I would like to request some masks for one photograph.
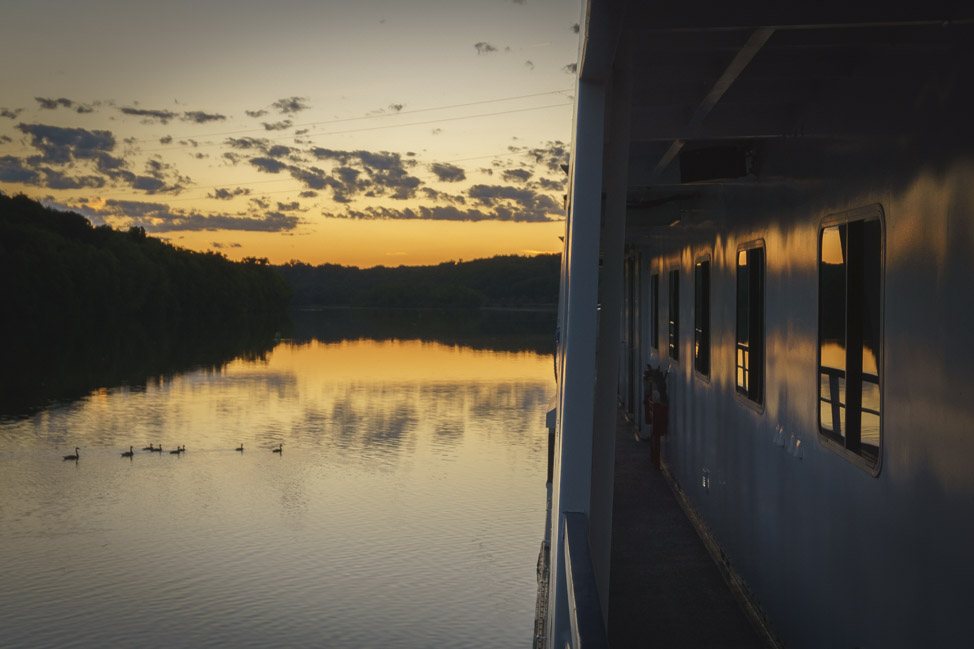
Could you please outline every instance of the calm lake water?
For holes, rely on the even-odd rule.
[[[424,325],[413,320],[399,327],[394,318],[363,324],[364,336],[341,333],[328,313],[302,317],[292,332],[260,353],[123,386],[98,388],[83,397],[0,418],[0,647],[437,647],[516,647],[531,643],[535,590],[535,567],[544,524],[546,441],[543,415],[553,390],[551,357],[534,340],[519,342],[517,316],[487,329],[450,334],[450,318],[436,324],[434,337],[415,334]],[[151,442],[169,449],[186,444],[184,456],[142,451]],[[61,460],[77,446],[81,448],[79,462]],[[345,314],[343,322],[355,331],[355,317]],[[134,458],[119,456],[134,444]],[[270,452],[283,442],[283,454]]]

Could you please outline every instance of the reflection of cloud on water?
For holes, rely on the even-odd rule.
[[[229,389],[245,389],[252,392],[256,391],[261,395],[283,399],[290,398],[296,395],[298,380],[296,374],[292,372],[278,372],[257,371],[245,373],[241,372],[227,373],[220,381]]]
[[[404,442],[408,442],[411,435],[416,431],[418,420],[416,408],[410,403],[398,403],[392,409],[371,413],[369,425],[362,432],[362,438],[365,446],[371,447],[375,446],[398,449]]]
[[[536,441],[538,428],[543,428],[543,415],[549,396],[547,384],[537,383],[508,383],[485,386],[476,386],[481,388],[474,393],[470,410],[473,420],[483,425],[484,433],[491,435],[502,434],[509,444],[531,444]],[[538,420],[533,419],[529,413],[540,412]]]
[[[542,412],[548,398],[548,387],[543,383],[395,383],[341,385],[317,395],[314,404],[309,403],[296,423],[299,434],[318,443],[329,443],[352,456],[362,452],[367,456],[393,458],[403,451],[413,448],[419,440],[426,440],[438,450],[445,451],[460,444],[468,434],[502,438],[510,446],[537,445],[542,424],[541,415],[533,418],[530,413]]]
[[[449,420],[442,420],[436,423],[433,430],[434,434],[440,443],[448,442],[453,443],[460,441],[464,432],[464,423],[462,419],[458,418]]]

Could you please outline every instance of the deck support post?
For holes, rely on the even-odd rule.
[[[606,116],[606,135],[603,180],[605,200],[602,224],[597,361],[593,431],[591,505],[589,531],[593,564],[604,616],[609,614],[608,602],[614,481],[615,450],[622,344],[626,217],[628,184],[630,91],[627,69],[615,69],[609,83]],[[621,61],[628,61],[628,56],[621,56]]]
[[[589,513],[591,495],[592,439],[595,393],[599,266],[605,97],[605,89],[601,83],[579,80],[576,98],[576,115],[573,142],[569,217],[566,229],[562,294],[563,306],[560,312],[560,344],[558,398],[551,515],[552,519],[551,565],[547,639],[549,647],[564,647],[570,640],[569,614],[564,561],[564,512]]]

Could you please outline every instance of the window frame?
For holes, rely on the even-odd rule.
[[[660,316],[660,289],[659,282],[661,274],[658,269],[654,269],[650,267],[650,309],[651,313],[650,332],[650,342],[651,348],[658,356],[660,353],[659,338],[660,328],[659,324]]]
[[[677,265],[669,267],[667,274],[668,279],[667,286],[667,303],[668,308],[667,313],[668,318],[667,323],[667,357],[671,362],[680,363],[680,344],[681,324],[680,311],[681,307],[680,298],[680,275],[681,267]],[[676,316],[675,323],[676,335],[675,346],[673,343],[673,336],[671,324],[674,322],[673,317],[673,283],[674,273],[676,282]]]
[[[713,330],[712,325],[713,317],[712,313],[713,275],[713,257],[709,250],[699,254],[694,258],[693,265],[693,335],[691,349],[693,375],[706,382],[710,382],[713,369]],[[707,373],[701,372],[697,367],[697,356],[696,352],[697,336],[697,299],[698,295],[697,274],[697,266],[702,263],[707,263],[707,320],[706,324],[707,338]]]
[[[816,327],[815,404],[816,436],[821,445],[837,454],[874,477],[878,477],[882,470],[885,445],[885,353],[885,301],[886,279],[886,252],[887,234],[885,212],[879,203],[827,215],[820,221],[816,230],[816,254],[815,263],[816,285]],[[822,292],[820,273],[822,254],[822,234],[826,228],[860,221],[877,220],[880,228],[879,275],[880,280],[879,293],[879,348],[877,352],[877,360],[879,384],[879,440],[876,462],[872,464],[862,455],[848,449],[840,439],[823,432],[821,413],[821,308]]]
[[[767,270],[768,262],[767,248],[764,237],[746,241],[738,245],[734,260],[734,282],[735,290],[734,313],[735,318],[734,373],[734,394],[739,402],[763,414],[766,410],[767,388]],[[761,248],[763,255],[763,261],[761,291],[762,310],[761,317],[762,348],[761,353],[761,373],[762,377],[760,401],[755,401],[737,387],[737,365],[737,314],[737,286],[738,276],[737,256],[743,251],[755,250]]]

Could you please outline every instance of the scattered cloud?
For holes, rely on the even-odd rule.
[[[530,70],[534,70],[535,66],[535,64],[530,60],[526,60],[524,63],[524,67],[525,67]]]
[[[258,118],[268,114],[268,111],[264,109],[260,109],[258,110],[245,110],[245,114],[250,117],[254,118]]]
[[[449,182],[457,182],[465,180],[466,176],[464,170],[460,167],[447,163],[434,163],[430,165],[430,169],[437,177],[440,181]]]
[[[25,158],[21,164],[41,173],[43,177],[37,175],[35,183],[57,189],[68,189],[84,187],[100,187],[106,184],[106,179],[126,184],[135,189],[149,193],[170,192],[178,193],[191,179],[180,175],[172,166],[157,159],[147,160],[144,174],[134,173],[126,160],[113,154],[116,147],[115,136],[109,131],[68,128],[42,124],[30,124],[20,123],[17,128],[30,137],[30,144],[41,153]],[[80,161],[92,166],[98,175],[68,175],[68,170],[73,170]],[[53,169],[47,165],[59,166],[63,169]]]
[[[265,151],[269,157],[279,158],[289,156],[295,151],[291,147],[284,145],[274,145],[268,147]]]
[[[254,157],[248,161],[259,170],[268,173],[278,173],[284,169],[286,169],[288,165],[276,159],[268,157]]]
[[[503,171],[502,174],[503,179],[507,182],[511,182],[526,183],[531,178],[533,174],[530,170],[522,168],[518,168],[514,169],[508,169]]]
[[[567,144],[561,141],[556,140],[546,142],[540,147],[525,149],[524,154],[537,164],[542,166],[551,172],[563,173],[562,165],[567,165],[569,156],[569,152]]]
[[[575,23],[571,26],[570,30],[571,28],[572,33],[577,34],[580,32],[580,27],[579,23]]]
[[[577,70],[577,63],[573,62],[562,67],[562,71],[569,74],[576,74]]]
[[[61,107],[74,110],[77,113],[82,114],[91,113],[95,109],[91,105],[80,103],[64,97],[54,99],[53,98],[34,97],[39,106],[43,110],[55,110]]]
[[[539,177],[535,183],[536,185],[543,190],[550,191],[563,191],[565,187],[565,180],[555,180],[544,177]]]
[[[317,169],[320,186],[308,185],[311,189],[322,189],[325,185],[333,188],[333,197],[336,201],[345,202],[358,193],[368,197],[386,196],[396,199],[405,199],[414,197],[417,189],[422,183],[420,179],[410,174],[408,170],[418,164],[414,159],[404,158],[399,154],[385,151],[375,152],[360,150],[350,151],[313,147],[310,152],[316,159],[332,163],[333,166],[325,181],[322,170]],[[292,169],[292,176],[301,179],[298,175]]]
[[[365,220],[425,220],[477,222],[481,221],[500,220],[522,222],[541,222],[553,220],[545,217],[538,217],[534,215],[523,213],[488,211],[479,209],[466,209],[453,206],[421,206],[417,208],[408,208],[368,207],[358,210],[352,208],[340,213],[330,212],[322,212],[326,218],[335,218]]]
[[[300,210],[300,203],[297,201],[292,201],[287,203],[278,202],[276,203],[278,212],[296,211]]]
[[[406,104],[399,103],[389,104],[389,110],[393,112],[400,112],[404,109],[405,105]]]
[[[293,126],[293,122],[289,118],[281,121],[275,122],[261,122],[261,123],[265,130],[270,131],[286,130]]]
[[[13,109],[9,109],[4,107],[0,107],[0,117],[7,118],[12,120],[17,118],[18,116],[23,110],[22,108]]]
[[[182,121],[189,121],[194,123],[201,124],[217,121],[223,121],[227,119],[225,115],[214,113],[209,113],[202,111],[188,111],[183,113]]]
[[[144,109],[135,107],[121,107],[117,110],[126,115],[144,118],[144,121],[149,122],[157,121],[163,124],[167,124],[179,115],[175,112],[167,110]]]
[[[237,187],[233,189],[221,188],[216,188],[212,193],[207,195],[208,198],[220,200],[230,200],[235,197],[240,196],[245,196],[250,195],[251,191],[249,188]]]
[[[108,199],[102,207],[82,206],[81,212],[96,222],[107,223],[116,227],[142,227],[151,232],[231,230],[240,231],[283,232],[293,230],[300,222],[298,217],[275,212],[270,212],[263,215],[237,216],[218,213],[203,213],[190,210],[176,209],[164,203]]]
[[[497,51],[497,47],[490,43],[481,41],[482,42],[475,43],[474,46],[476,50],[478,55],[490,54]]]
[[[58,170],[44,167],[40,168],[45,177],[44,182],[39,184],[51,189],[67,189],[100,188],[106,184],[104,177],[92,175],[74,176],[70,176]]]
[[[101,153],[113,150],[116,143],[114,136],[110,131],[98,130],[91,131],[80,128],[68,128],[49,125],[20,123],[17,128],[31,137],[31,145],[41,151],[43,162],[65,164],[77,159],[94,159]]]
[[[430,187],[421,187],[419,191],[426,199],[434,201],[444,202],[452,204],[466,204],[466,198],[462,195],[442,192]]]
[[[313,198],[318,196],[318,192],[311,190],[307,190],[299,193],[299,196],[303,198]]]
[[[232,148],[244,150],[254,150],[265,151],[271,142],[265,138],[255,138],[247,136],[249,137],[234,138],[230,137],[225,140],[225,143]]]
[[[8,156],[0,156],[0,182],[33,184],[37,184],[40,177],[39,171],[26,165],[22,159],[14,156],[6,155]]]
[[[133,106],[125,106],[118,109],[121,113],[129,116],[142,117],[144,123],[149,123],[158,122],[162,124],[166,124],[175,119],[186,122],[201,124],[217,121],[227,120],[227,116],[217,113],[210,113],[203,111],[186,111],[180,114],[176,112],[164,109],[146,109]]]
[[[272,107],[282,114],[290,114],[300,112],[311,107],[307,102],[307,98],[294,96],[293,97],[283,98],[272,103]]]
[[[167,135],[162,137],[159,139],[160,144],[165,144],[163,145],[169,144],[173,141],[173,137],[171,135]]]
[[[489,208],[502,220],[546,221],[561,217],[561,209],[557,202],[547,194],[537,192],[530,188],[522,188],[506,185],[492,185],[479,184],[469,187],[468,196],[477,204]]]

